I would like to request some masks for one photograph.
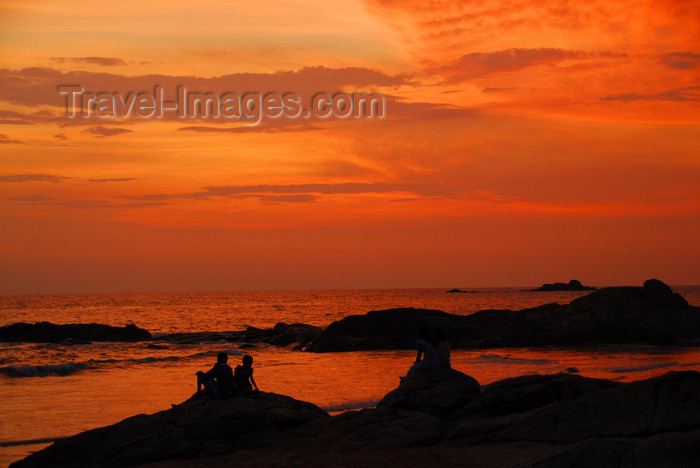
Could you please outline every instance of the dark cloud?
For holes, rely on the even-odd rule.
[[[51,60],[58,63],[70,63],[88,65],[111,66],[119,66],[128,65],[126,61],[120,58],[106,57],[96,57],[52,57]]]
[[[263,120],[262,124],[254,125],[246,125],[233,127],[217,126],[193,126],[181,127],[176,130],[181,131],[185,131],[205,133],[289,133],[321,130],[321,127],[307,123],[294,123],[282,120],[274,121],[275,125],[271,126],[269,120]]]
[[[494,93],[505,92],[518,89],[517,87],[508,87],[502,88],[488,87],[483,89],[482,88],[482,93]]]
[[[310,184],[266,185],[232,185],[210,186],[205,187],[199,192],[164,194],[150,194],[125,196],[125,198],[142,201],[160,201],[176,199],[209,199],[213,197],[239,198],[262,195],[266,196],[275,195],[311,195],[358,194],[377,193],[410,192],[425,196],[448,196],[455,195],[455,191],[447,186],[418,183],[362,183],[349,182],[333,184],[320,183]]]
[[[102,200],[80,199],[64,199],[52,197],[41,194],[32,194],[15,197],[8,197],[8,199],[16,203],[25,205],[48,206],[58,206],[81,209],[100,208],[116,209],[117,208],[134,208],[152,206],[159,206],[166,203],[150,202],[129,202],[127,203]]]
[[[619,94],[606,96],[601,98],[602,101],[620,101],[624,102],[639,101],[673,101],[677,102],[700,101],[700,87],[686,87],[684,88],[679,88],[665,92],[648,94],[628,93]]]
[[[121,134],[133,132],[131,130],[120,128],[100,126],[93,126],[81,131],[84,133],[92,134],[99,138],[104,138]]]
[[[59,183],[69,181],[95,183],[113,183],[133,181],[141,179],[131,177],[119,178],[95,178],[85,179],[48,174],[43,174],[27,173],[25,174],[20,174],[0,175],[0,182],[16,183],[29,182],[46,182]]]
[[[87,179],[88,182],[95,183],[103,183],[122,182],[126,182],[128,181],[141,180],[137,178],[102,178],[100,179]]]
[[[207,78],[188,76],[157,75],[129,76],[115,74],[80,71],[65,72],[47,67],[32,67],[19,70],[0,69],[0,100],[30,106],[50,105],[60,107],[65,107],[66,96],[57,93],[57,86],[66,85],[82,86],[86,91],[98,92],[103,91],[120,93],[125,96],[130,92],[153,92],[154,86],[161,86],[167,99],[173,99],[178,86],[185,86],[189,92],[212,92],[220,95],[230,91],[242,95],[249,92],[267,93],[272,92],[282,93],[295,92],[301,96],[309,98],[319,92],[335,93],[349,87],[354,89],[364,88],[366,92],[372,92],[375,87],[397,86],[406,83],[410,77],[404,74],[391,76],[377,70],[358,67],[332,68],[318,67],[306,67],[296,71],[281,71],[273,73],[239,73]]]
[[[537,65],[552,65],[565,60],[603,58],[615,58],[626,57],[626,54],[606,52],[590,52],[578,50],[570,50],[551,48],[525,49],[514,48],[488,53],[471,53],[463,56],[455,62],[446,66],[430,67],[429,71],[446,77],[447,81],[459,81],[495,73],[514,71]]]
[[[4,134],[0,134],[0,144],[19,144],[23,143],[23,142],[19,140],[11,139],[8,135]]]
[[[680,70],[688,70],[696,68],[700,63],[700,54],[697,54],[689,52],[682,53],[678,52],[672,52],[660,56],[660,60],[662,63],[670,68]]]
[[[38,174],[28,173],[26,174],[0,175],[0,182],[51,182],[56,183],[66,181],[74,178],[47,174]]]

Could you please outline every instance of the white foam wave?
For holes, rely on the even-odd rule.
[[[615,373],[641,372],[679,365],[679,363],[675,362],[666,362],[664,363],[654,363],[646,365],[638,366],[632,366],[622,367],[610,369],[610,372]]]
[[[48,365],[43,365],[37,366],[26,364],[22,365],[8,366],[0,368],[0,374],[3,374],[8,377],[33,377],[56,376],[65,376],[74,374],[90,367],[87,363],[65,363],[64,364]]]
[[[329,413],[345,411],[362,409],[375,407],[381,399],[373,399],[371,400],[364,400],[331,404],[329,405],[323,406],[320,408]]]

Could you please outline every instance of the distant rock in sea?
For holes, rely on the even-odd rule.
[[[421,452],[449,467],[471,459],[471,454],[486,454],[490,460],[501,460],[497,466],[582,468],[591,466],[640,467],[655,466],[694,467],[700,457],[700,414],[697,410],[697,396],[700,392],[700,372],[671,372],[662,376],[626,384],[568,374],[528,375],[495,382],[481,390],[477,380],[455,370],[444,368],[432,371],[422,369],[411,373],[374,408],[347,412],[331,417],[314,405],[281,395],[261,393],[258,399],[237,396],[226,400],[195,399],[153,415],[138,415],[111,426],[87,431],[60,441],[10,466],[14,468],[68,467],[81,466],[127,467],[162,461],[158,466],[238,466],[256,466],[255,460],[274,460],[276,466],[300,466],[300,453],[305,461],[328,457],[329,448],[337,466],[393,466],[386,457],[396,457],[402,450],[423,447]],[[406,451],[403,458],[408,461],[416,452]],[[216,459],[195,460],[218,455]],[[419,466],[432,466],[430,461]]]
[[[311,341],[306,349],[313,352],[331,352],[365,350],[410,349],[415,347],[419,324],[423,323],[434,329],[440,328],[447,333],[453,347],[462,349],[537,346],[560,346],[599,343],[666,343],[700,339],[700,308],[689,305],[685,299],[659,280],[647,280],[642,287],[613,287],[600,289],[565,304],[548,304],[533,308],[516,311],[506,310],[483,310],[468,316],[455,315],[435,310],[404,308],[369,312],[364,315],[350,316],[331,324]]]
[[[456,288],[446,291],[446,293],[472,293],[476,291],[473,291],[463,290]]]
[[[92,341],[144,341],[151,340],[152,336],[148,331],[131,324],[121,327],[117,327],[101,324],[71,324],[59,325],[48,322],[42,322],[31,324],[21,322],[0,327],[0,342],[46,342],[53,343],[64,342],[68,344],[86,344]]]
[[[596,290],[596,287],[587,286],[583,286],[581,282],[578,280],[573,279],[567,283],[558,282],[554,283],[547,283],[543,285],[536,289],[528,290],[531,291],[583,291]]]

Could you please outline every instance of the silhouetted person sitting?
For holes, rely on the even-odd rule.
[[[253,370],[252,366],[253,362],[253,358],[249,355],[245,355],[242,360],[242,365],[238,365],[235,370],[234,376],[236,393],[240,395],[246,395],[252,393],[256,396],[260,392],[253,377]]]
[[[444,332],[440,329],[436,329],[434,334],[437,342],[437,347],[438,355],[441,367],[451,367],[450,361],[451,345]]]
[[[231,368],[227,363],[228,355],[222,352],[217,354],[217,362],[212,369],[206,372],[200,371],[196,373],[197,377],[197,396],[206,393],[210,394],[216,398],[226,398],[232,396],[235,392],[235,386],[233,373]],[[203,385],[204,391],[201,390]]]
[[[438,354],[437,343],[430,333],[427,327],[422,326],[420,329],[420,337],[417,341],[417,345],[418,351],[416,361],[408,370],[407,376],[416,370],[430,370],[440,368],[440,362]]]

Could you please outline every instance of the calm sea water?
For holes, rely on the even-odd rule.
[[[85,345],[0,343],[0,467],[48,445],[46,440],[117,422],[134,414],[160,411],[189,397],[195,391],[195,371],[209,369],[220,351],[229,352],[231,364],[236,364],[242,353],[233,343],[214,342],[192,345],[165,343],[107,343]],[[527,292],[514,288],[492,288],[464,294],[447,294],[444,289],[234,292],[205,293],[0,296],[0,323],[47,321],[58,323],[102,323],[121,326],[131,322],[154,333],[197,331],[235,331],[250,326],[269,327],[279,322],[299,322],[323,326],[348,315],[395,307],[432,308],[465,315],[484,309],[519,309],[553,302],[566,303],[586,293],[564,292]],[[315,354],[264,346],[244,351],[253,355],[257,383],[263,391],[277,392],[314,403],[330,412],[372,406],[396,385],[415,357],[414,351]],[[475,377],[482,384],[529,373],[554,373],[576,366],[581,375],[627,381],[651,377],[672,370],[700,368],[700,349],[640,346],[603,346],[581,349],[496,349],[453,352],[453,367]],[[691,304],[700,305],[700,286],[674,286]]]

